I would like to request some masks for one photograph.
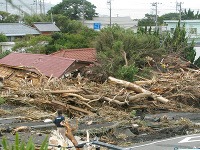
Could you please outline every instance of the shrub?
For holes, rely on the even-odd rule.
[[[5,103],[6,100],[4,98],[0,97],[0,105],[4,103]]]
[[[20,142],[19,134],[17,133],[16,132],[15,138],[15,142],[12,144],[8,143],[8,140],[4,137],[2,140],[2,145],[4,150],[35,150],[35,145],[32,140],[32,139],[31,137],[26,145],[24,141]],[[40,145],[40,150],[47,150],[48,148],[48,137],[46,137],[44,141],[43,140],[41,147]]]
[[[138,69],[138,68],[133,65],[129,65],[131,66],[124,66],[120,68],[119,69],[117,73],[117,77],[125,80],[128,81],[132,82],[134,79],[135,78],[133,78],[136,73],[137,75]]]

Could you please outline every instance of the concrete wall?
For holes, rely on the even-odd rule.
[[[2,53],[6,51],[7,50],[11,51],[15,44],[15,42],[0,42],[1,52]]]

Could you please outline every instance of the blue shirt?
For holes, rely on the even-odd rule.
[[[60,123],[66,119],[62,116],[58,116],[54,119],[53,123],[58,127],[65,127],[60,124]]]

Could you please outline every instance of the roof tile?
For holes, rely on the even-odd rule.
[[[51,23],[47,22],[37,22],[33,24],[40,32],[56,32],[61,30],[55,25],[56,24],[49,22]]]
[[[68,58],[74,59],[82,61],[95,62],[96,60],[96,49],[94,48],[83,48],[81,49],[69,49],[61,50],[51,54],[51,55],[63,57]]]
[[[47,55],[39,54],[21,53],[12,53],[1,59],[0,60],[0,64],[3,64],[11,66],[18,66],[33,67],[37,68],[40,72],[49,77],[51,76],[60,78],[65,72],[75,61],[74,59],[71,59],[59,57]]]
[[[7,36],[23,36],[29,34],[34,34],[39,35],[40,33],[35,29],[31,27],[21,23],[0,23],[0,33],[2,33],[6,35]]]

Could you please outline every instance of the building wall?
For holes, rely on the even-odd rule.
[[[191,41],[193,39],[197,42],[199,42],[200,40],[200,20],[188,20],[190,21],[185,20],[183,21],[182,21],[180,25],[183,26],[185,23],[185,27],[187,34],[187,35]],[[175,29],[177,25],[178,21],[164,21],[167,25],[167,31],[171,32],[172,34]]]
[[[116,24],[123,28],[127,29],[131,29],[135,32],[137,32],[137,29],[138,21],[134,21],[129,17],[112,17],[111,19],[111,23],[112,25]],[[84,21],[84,25],[92,29],[94,29],[94,25],[95,23],[100,24],[100,29],[96,29],[94,30],[99,30],[104,28],[110,26],[110,18],[108,17],[96,17],[94,18],[92,19],[94,20],[86,20]]]
[[[11,51],[15,44],[14,42],[0,42],[1,49],[1,53],[2,53],[8,50]]]

